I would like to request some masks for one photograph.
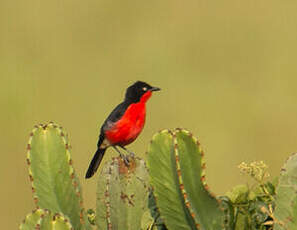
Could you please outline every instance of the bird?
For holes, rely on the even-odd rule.
[[[90,178],[94,175],[98,168],[103,158],[107,148],[112,147],[117,151],[124,161],[127,166],[129,163],[128,158],[118,150],[117,146],[134,156],[134,153],[129,151],[125,146],[133,142],[139,135],[143,129],[145,123],[146,117],[146,103],[149,99],[154,91],[158,91],[162,89],[152,86],[142,81],[137,81],[127,88],[123,102],[116,106],[101,126],[99,138],[97,145],[97,150],[94,155],[91,161],[85,176],[86,179]]]

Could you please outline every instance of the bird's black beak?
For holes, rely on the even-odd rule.
[[[157,87],[152,87],[152,88],[148,90],[152,91],[160,91],[161,89]]]

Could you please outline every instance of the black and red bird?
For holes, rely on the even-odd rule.
[[[121,148],[130,153],[125,147],[127,145],[133,142],[138,136],[141,132],[143,128],[145,123],[146,111],[146,104],[147,100],[151,97],[153,91],[159,91],[160,88],[151,86],[144,82],[138,81],[127,88],[124,101],[117,106],[106,119],[102,126],[97,145],[97,150],[90,164],[85,177],[88,178],[92,177],[97,170],[104,155],[107,148],[111,146],[119,153],[126,163],[128,163],[126,157],[118,150],[117,146]]]

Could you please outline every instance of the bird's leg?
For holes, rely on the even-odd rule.
[[[120,156],[123,160],[126,166],[129,166],[129,161],[127,157],[127,156],[120,152],[116,146],[112,146],[119,154]]]
[[[135,156],[135,154],[123,146],[118,146],[120,147],[130,154],[133,159]]]

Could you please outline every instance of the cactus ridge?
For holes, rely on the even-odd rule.
[[[220,201],[216,199],[216,195],[212,192],[211,192],[207,183],[206,182],[206,164],[204,156],[205,155],[200,143],[198,139],[189,131],[185,129],[181,128],[176,128],[174,134],[174,141],[177,142],[176,138],[176,134],[177,132],[181,132],[189,136],[192,140],[196,144],[201,157],[201,166],[200,179],[206,191],[207,190],[209,193],[209,195],[219,202]],[[177,152],[178,150],[177,145],[175,149]]]
[[[185,189],[181,172],[180,161],[179,159],[178,144],[176,137],[176,133],[174,132],[172,133],[173,137],[174,149],[176,165],[178,179],[180,191],[182,193],[184,200],[185,206],[188,210],[194,221],[197,229],[201,228],[200,227],[199,220],[195,214],[194,210],[193,209],[187,193]]]
[[[162,212],[161,203],[162,199],[159,200],[159,195],[160,194],[156,193],[156,189],[157,185],[153,184],[155,183],[151,183],[152,188],[155,201],[157,209],[158,209],[162,219],[163,219],[166,225],[170,223],[170,218]],[[173,143],[173,133],[170,129],[159,130],[156,134],[154,134],[150,142],[150,146],[152,146],[157,141],[160,136],[165,135],[168,137],[168,141]],[[169,159],[164,160],[166,161],[158,160],[158,163],[162,164],[157,168],[167,168],[168,166],[163,164],[169,160],[170,160],[170,156],[166,154],[166,155],[163,156],[168,156]],[[187,219],[186,215],[182,212],[175,214],[177,217],[181,217],[182,218],[178,221],[182,220]],[[151,167],[154,166],[154,162],[150,162],[149,158],[148,165],[149,163],[149,168],[153,168]],[[185,223],[182,223],[181,226],[176,226],[186,230],[186,228]],[[148,157],[149,157],[153,154],[149,152],[152,150],[151,149],[150,148],[147,152]],[[150,178],[152,182],[154,177],[151,174]],[[178,207],[182,209],[181,204],[178,203]],[[175,197],[174,200],[178,200],[178,197]],[[168,182],[170,183],[170,184],[175,182],[172,181]],[[180,196],[177,193],[176,196]],[[175,211],[179,211],[181,209],[179,209]],[[176,158],[174,161],[176,162]],[[170,170],[170,168],[167,169]],[[151,169],[148,170],[151,171]],[[162,183],[161,180],[160,183]],[[170,227],[170,226],[171,225],[167,226]]]
[[[150,145],[152,145],[153,142],[158,135],[163,133],[166,134],[166,133],[173,134],[171,131],[172,130],[166,129],[162,129],[160,130],[154,134],[150,141]],[[151,183],[151,189],[150,187],[152,194],[153,198],[154,196],[155,205],[156,203],[155,208],[158,213],[160,213],[160,209],[158,204],[157,197],[158,196],[154,195],[154,187]],[[149,153],[149,152],[148,149],[145,153],[146,157]],[[163,220],[164,220],[164,216],[159,215],[161,216],[159,217]]]
[[[70,153],[71,146],[69,142],[67,134],[62,127],[57,124],[53,122],[49,122],[48,124],[43,124],[35,125],[29,136],[29,140],[27,146],[27,156],[26,160],[28,167],[29,177],[31,184],[34,202],[37,208],[49,208],[47,207],[40,207],[45,205],[40,204],[40,198],[37,192],[38,188],[36,187],[35,182],[34,173],[32,169],[32,141],[35,136],[39,132],[43,130],[46,131],[53,130],[57,131],[57,133],[61,139],[65,149],[66,158],[68,166],[69,166],[66,172],[69,176],[70,183],[72,186],[75,194],[78,200],[78,206],[80,210],[79,213],[79,221],[82,226],[85,222],[86,218],[83,205],[83,201],[80,189],[80,184],[75,172],[73,165],[73,161]],[[50,203],[57,209],[52,211],[62,211],[59,202],[59,198],[53,192],[55,199],[51,201],[54,203]],[[48,186],[50,186],[53,190],[54,186],[54,182],[52,178],[46,178],[49,182]]]
[[[173,132],[171,130],[167,129],[162,129],[164,130],[160,130],[156,133],[155,133],[150,141],[150,144],[152,144],[154,140],[159,136],[157,135],[164,134],[168,134],[173,135]],[[147,155],[149,151],[147,149],[146,154]]]
[[[22,223],[19,228],[21,230],[29,230],[34,229],[38,230],[45,229],[57,229],[74,230],[74,229],[71,224],[69,219],[66,217],[62,215],[64,214],[58,213],[52,214],[49,210],[45,209],[36,209],[27,215]]]
[[[109,192],[110,182],[113,170],[115,161],[115,159],[113,158],[109,168],[108,171],[108,173],[106,177],[106,183],[105,198],[104,203],[105,201],[106,211],[106,217],[108,230],[111,230],[112,228],[111,216],[110,211],[110,194]]]
[[[31,168],[31,159],[30,161],[31,153],[31,143],[34,135],[37,129],[39,129],[39,126],[35,125],[29,136],[29,138],[27,146],[27,156],[26,160],[28,167],[29,175],[29,179],[31,183],[31,188],[33,195],[33,200],[35,204],[37,209],[39,209],[38,202],[38,198],[35,192],[36,192],[35,186],[34,185],[34,181],[33,174]]]
[[[287,160],[281,170],[281,173],[279,179],[279,184],[276,190],[276,198],[275,203],[276,207],[273,214],[275,225],[276,230],[282,229],[280,230],[287,229],[285,230],[293,229],[297,229],[297,184],[296,180],[297,166],[297,153],[293,153]]]
[[[49,211],[45,209],[35,209],[25,217],[25,218],[19,227],[20,230],[26,229],[25,225],[34,225],[35,229],[38,229],[38,225],[40,225],[42,220],[43,219],[45,215],[49,213]],[[36,221],[36,225],[35,223]]]
[[[174,132],[173,133],[174,149],[176,157],[177,174],[179,178],[180,186],[181,191],[185,200],[186,207],[188,208],[191,215],[194,220],[195,223],[198,230],[200,228],[201,218],[199,218],[199,210],[195,210],[191,204],[191,201],[189,196],[192,196],[187,191],[183,183],[183,175],[181,172],[180,160],[178,147],[179,147],[177,139],[177,134],[180,133],[187,135],[192,141],[194,143],[195,143],[198,149],[198,153],[200,154],[200,164],[201,168],[200,175],[200,180],[209,197],[214,201],[217,203],[218,208],[222,211],[225,210],[221,207],[221,203],[220,200],[216,199],[216,195],[212,192],[209,190],[209,186],[206,182],[206,165],[204,157],[204,153],[202,149],[201,145],[197,138],[189,131],[185,129],[181,128],[176,128]],[[222,223],[222,229],[226,228],[225,227],[223,221]]]

